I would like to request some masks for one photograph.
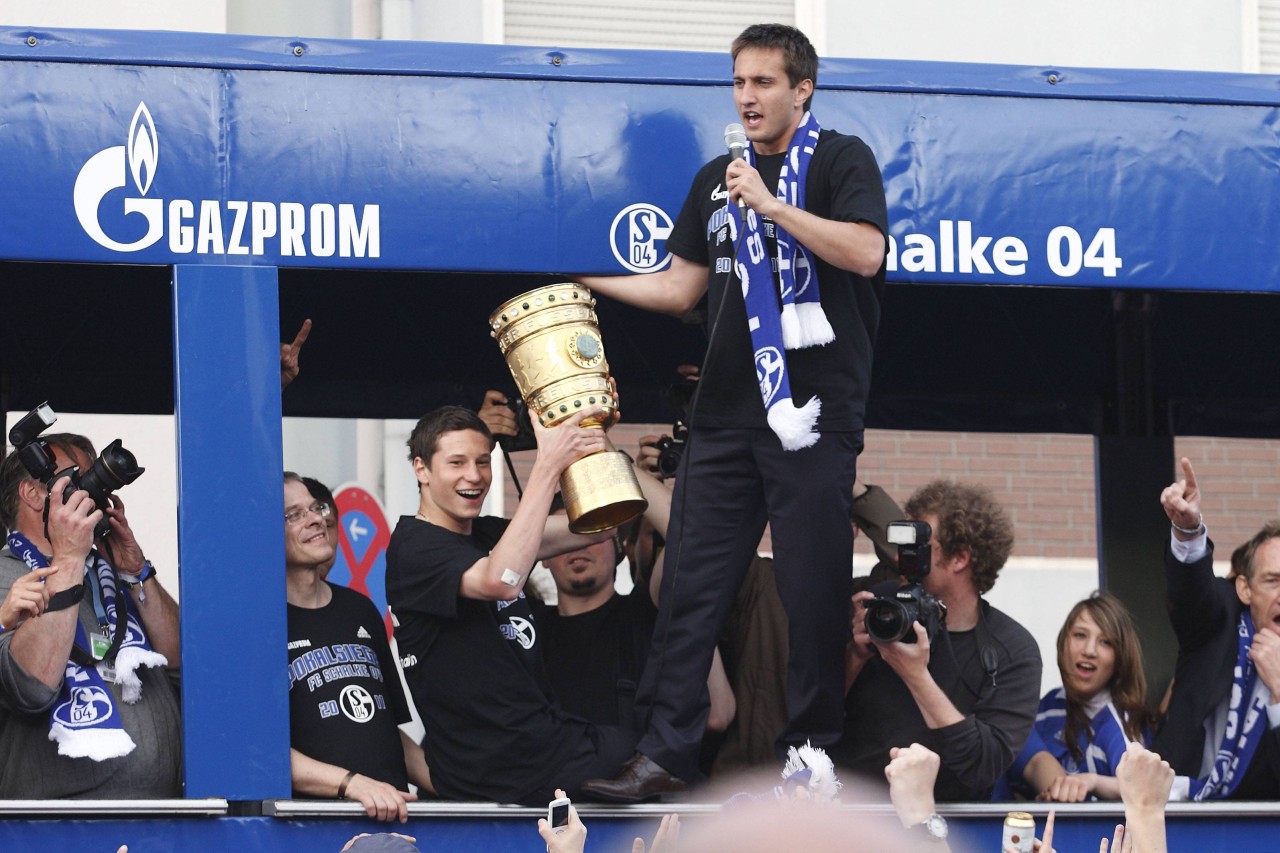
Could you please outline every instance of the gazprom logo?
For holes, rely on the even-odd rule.
[[[672,221],[665,211],[653,204],[637,203],[628,206],[617,214],[611,225],[611,247],[616,260],[625,268],[636,273],[654,272],[663,268],[670,262],[670,256],[665,249],[665,241],[672,231]]]
[[[73,192],[74,209],[82,229],[96,244],[117,252],[135,252],[151,247],[167,236],[169,250],[175,254],[238,255],[296,257],[380,257],[380,212],[378,204],[339,204],[206,199],[163,199],[149,196],[158,169],[160,146],[155,122],[145,103],[140,102],[130,123],[125,145],[103,149],[90,157],[78,173]],[[123,234],[136,234],[143,224],[146,232],[129,243],[118,239]],[[127,191],[116,208],[117,191]]]

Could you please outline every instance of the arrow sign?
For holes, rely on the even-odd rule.
[[[390,539],[390,528],[380,502],[367,490],[357,484],[345,484],[334,492],[339,516],[339,545],[337,559],[327,579],[329,582],[344,585],[369,597],[382,615],[389,640],[393,634],[386,601],[385,586],[385,551]]]

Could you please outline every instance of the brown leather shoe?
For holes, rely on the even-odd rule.
[[[646,801],[663,794],[686,792],[690,788],[686,782],[670,773],[642,753],[637,752],[623,767],[619,775],[612,779],[595,779],[584,782],[581,786],[582,792],[600,800],[622,803],[637,803]]]

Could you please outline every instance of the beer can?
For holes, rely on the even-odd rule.
[[[1019,853],[1032,853],[1035,833],[1035,821],[1031,814],[1026,812],[1009,812],[1003,824],[1003,838],[1000,851],[1015,850]]]

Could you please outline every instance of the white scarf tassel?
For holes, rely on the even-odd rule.
[[[816,443],[820,436],[814,429],[821,410],[821,402],[815,395],[803,407],[797,407],[791,399],[777,399],[767,411],[767,420],[771,429],[779,438],[784,449],[790,451],[806,448]]]
[[[835,333],[820,303],[814,302],[797,302],[794,307],[799,327],[799,344],[793,347],[789,342],[785,344],[788,349],[795,349],[813,346],[822,346],[835,341]],[[786,312],[784,308],[784,342],[786,342]]]
[[[134,750],[136,744],[124,729],[98,730],[72,730],[54,721],[47,737],[58,744],[58,755],[70,758],[88,758],[95,761],[102,761],[125,756]]]

